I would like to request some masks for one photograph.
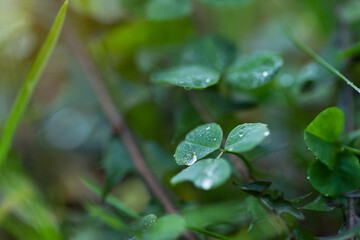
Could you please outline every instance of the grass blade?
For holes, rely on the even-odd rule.
[[[290,31],[286,30],[285,31],[292,42],[300,49],[308,55],[325,68],[332,73],[344,81],[356,91],[360,94],[360,89],[355,85],[347,78],[324,59],[315,52],[308,46],[297,38]]]
[[[6,122],[2,132],[2,137],[0,141],[0,168],[3,163],[7,155],[12,142],[13,137],[19,122],[26,108],[35,88],[44,69],[47,64],[50,57],[54,49],[61,31],[64,20],[66,15],[68,0],[66,0],[63,5],[59,11],[57,16],[53,24],[47,37],[38,54],[30,69],[28,74],[18,94],[9,116]]]

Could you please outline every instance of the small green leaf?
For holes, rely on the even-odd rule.
[[[358,158],[351,154],[339,154],[337,163],[334,166],[333,170],[328,169],[326,166],[319,161],[314,161],[311,165],[308,170],[308,176],[311,183],[318,191],[326,196],[334,196],[338,194],[350,191],[360,187],[360,166]]]
[[[191,165],[196,162],[196,160],[204,157],[213,152],[219,148],[221,144],[223,132],[220,126],[214,123],[209,123],[211,124],[206,124],[199,126],[187,134],[185,140],[180,143],[177,148],[174,156],[177,164],[182,165]],[[189,159],[190,160],[196,158],[194,162],[190,163]]]
[[[106,181],[106,185],[103,192],[103,197],[105,198],[107,194],[117,182],[121,180],[124,176],[134,168],[131,158],[122,143],[118,140],[113,140],[108,145],[103,159],[102,164],[106,174],[107,179]]]
[[[150,214],[145,216],[132,228],[138,231],[144,232],[148,231],[149,228],[155,224],[158,220],[157,216],[153,214]]]
[[[226,160],[220,158],[218,159],[206,159],[196,163],[194,165],[183,170],[171,179],[171,184],[175,184],[186,181],[192,181],[196,187],[207,190],[218,187],[222,184],[230,177],[231,173],[231,169],[229,165]]]
[[[192,11],[192,6],[190,0],[180,0],[182,1],[174,0],[150,0],[150,1],[146,6],[146,14],[148,19],[153,20],[161,21],[164,20],[170,20],[184,17],[189,15]]]
[[[199,65],[211,67],[220,71],[229,65],[234,59],[236,55],[236,47],[231,43],[225,39],[215,35],[216,36],[205,36],[197,37],[186,43],[181,47],[175,55],[174,61],[180,65]]]
[[[311,191],[310,193],[308,193],[294,199],[292,199],[290,200],[292,204],[297,205],[306,199],[313,194],[312,193]]]
[[[186,223],[184,219],[180,216],[178,215],[167,215],[163,217],[162,217],[156,222],[143,234],[141,239],[144,240],[171,240],[176,239],[185,231],[186,227]]]
[[[246,123],[241,125],[240,125],[233,129],[230,133],[225,144],[225,150],[231,152],[240,153],[248,151],[254,148],[259,144],[264,141],[264,139],[271,133],[268,129],[266,124],[258,123]]]
[[[321,195],[319,195],[314,201],[302,207],[302,209],[317,211],[332,211],[335,207],[328,204],[327,198]]]
[[[305,132],[304,136],[305,142],[309,149],[312,151],[316,158],[317,158],[329,168],[332,170],[336,162],[337,156],[337,148],[334,144],[326,142],[315,136],[307,132]]]
[[[196,65],[188,66],[180,66],[158,72],[151,76],[151,80],[155,83],[167,83],[186,88],[193,89],[191,88],[198,89],[203,89],[216,84],[220,78],[220,73],[216,70],[212,68],[204,66]]]
[[[235,186],[245,192],[251,195],[255,196],[259,196],[263,195],[264,192],[271,186],[271,182],[259,181],[257,182],[253,182],[248,184],[244,186],[241,186],[234,183]]]
[[[305,131],[317,137],[326,142],[333,143],[337,142],[343,130],[344,124],[344,115],[342,111],[336,107],[331,107],[321,112],[308,126]]]
[[[272,54],[261,54],[263,55],[258,55],[243,57],[239,58],[234,64],[230,66],[226,72],[225,79],[230,85],[238,89],[243,90],[248,90],[257,88],[262,86],[269,82],[274,78],[275,74],[279,71],[283,64],[283,60],[280,56]]]
[[[276,197],[278,198],[274,199],[268,194],[260,199],[262,200],[262,201],[276,211],[278,214],[287,213],[301,220],[305,218],[301,211],[293,205],[290,201],[286,200],[281,197]]]

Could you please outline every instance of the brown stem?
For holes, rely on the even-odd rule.
[[[210,115],[206,110],[197,95],[192,92],[189,93],[189,98],[196,111],[197,111],[204,123],[210,123],[214,122],[213,118]],[[248,170],[241,159],[235,155],[230,154],[229,156],[234,165],[241,175],[245,183],[249,183],[254,181],[251,176]],[[222,145],[226,144],[225,143],[225,138],[223,137],[222,141]]]
[[[117,110],[108,93],[103,83],[95,65],[84,46],[80,41],[75,30],[69,24],[64,27],[65,39],[68,45],[76,57],[84,72],[99,102],[101,107],[113,128],[116,135],[122,140],[130,155],[134,164],[141,175],[152,192],[162,205],[167,213],[178,213],[177,209],[158,180],[156,178],[147,164],[133,135],[121,115]]]

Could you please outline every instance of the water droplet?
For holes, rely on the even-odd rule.
[[[202,183],[201,187],[205,190],[211,189],[210,188],[212,184],[212,180],[208,178],[206,178]]]
[[[269,73],[265,71],[265,72],[262,73],[263,76],[266,77],[270,74]]]
[[[205,130],[209,130],[210,129],[210,125],[208,128],[207,126]]]
[[[172,156],[175,157],[175,154]]]
[[[243,134],[239,134],[239,137],[242,138],[243,136]]]
[[[190,166],[194,164],[198,160],[196,155],[194,154],[196,153],[192,154],[192,156],[186,160],[185,164],[188,166]]]
[[[307,179],[310,180],[310,178],[311,177],[307,176]]]
[[[310,150],[310,148],[307,148],[307,150]]]
[[[204,81],[207,83],[210,83],[210,78],[208,78]]]
[[[214,142],[215,141],[218,139],[214,138]]]
[[[265,131],[267,132],[264,132],[264,136],[269,136],[270,132],[269,131]]]

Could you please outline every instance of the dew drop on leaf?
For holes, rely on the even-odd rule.
[[[264,136],[269,136],[270,134],[269,130],[268,132],[267,130],[265,133],[264,131]]]
[[[212,184],[212,180],[208,178],[206,178],[203,182],[201,186],[204,190],[206,190],[210,189],[210,188]]]
[[[184,163],[188,166],[191,166],[192,165],[198,160],[196,154],[194,154]]]

